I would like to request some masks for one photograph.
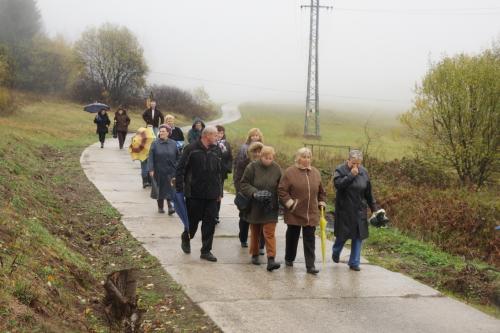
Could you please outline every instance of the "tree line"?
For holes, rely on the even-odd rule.
[[[107,23],[97,27],[88,28],[75,43],[71,44],[61,37],[50,38],[43,31],[42,17],[37,7],[36,0],[0,0],[0,112],[5,113],[13,109],[14,100],[12,91],[16,90],[44,94],[57,95],[84,103],[99,101],[112,104],[143,107],[145,98],[152,94],[163,109],[192,117],[207,117],[213,113],[214,107],[205,91],[201,88],[192,92],[173,87],[161,85],[148,85],[146,78],[149,69],[139,42],[132,32],[126,27]]]

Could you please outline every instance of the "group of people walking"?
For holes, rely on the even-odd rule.
[[[260,129],[254,128],[249,131],[245,142],[240,148],[234,160],[231,147],[226,139],[224,126],[207,126],[199,119],[195,120],[188,134],[189,142],[185,144],[183,131],[174,125],[175,118],[169,115],[165,117],[156,108],[156,103],[152,102],[151,107],[144,112],[143,118],[158,136],[151,146],[147,161],[143,166],[143,177],[149,177],[149,182],[156,182],[157,189],[158,213],[164,213],[163,204],[167,199],[169,214],[176,213],[171,201],[172,193],[184,193],[189,225],[181,235],[181,247],[184,253],[191,253],[191,239],[195,238],[200,222],[202,244],[200,258],[213,262],[218,261],[212,251],[216,225],[219,221],[219,214],[224,185],[229,173],[233,173],[234,186],[239,200],[239,240],[242,248],[249,248],[250,264],[261,265],[260,256],[267,255],[267,271],[272,271],[280,268],[281,264],[276,258],[276,226],[281,209],[286,226],[285,266],[293,267],[301,232],[302,236],[306,269],[309,274],[316,274],[320,271],[315,267],[315,232],[319,223],[321,210],[326,208],[326,195],[319,170],[312,165],[313,160],[312,151],[305,147],[298,149],[295,155],[294,164],[283,170],[275,160],[276,153],[273,147],[264,144],[264,137]],[[347,240],[351,240],[351,252],[348,264],[351,270],[359,271],[362,241],[368,237],[367,207],[374,213],[379,209],[372,193],[370,178],[366,169],[361,165],[363,157],[360,150],[351,150],[346,162],[336,167],[333,177],[334,188],[336,192],[334,233],[336,238],[332,250],[332,260],[337,264],[340,260],[340,254]],[[123,121],[125,112],[115,115],[115,119]]]

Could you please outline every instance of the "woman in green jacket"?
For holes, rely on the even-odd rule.
[[[244,219],[250,224],[251,236],[250,252],[253,264],[259,265],[259,239],[262,231],[265,239],[267,258],[268,256],[267,270],[270,271],[280,268],[280,263],[275,261],[276,251],[276,243],[275,232],[279,209],[277,189],[282,175],[280,166],[274,160],[275,152],[272,147],[266,146],[262,148],[260,159],[249,164],[245,170],[241,182],[241,190],[242,194],[251,199],[251,206]]]

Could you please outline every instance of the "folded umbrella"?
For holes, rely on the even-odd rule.
[[[137,130],[135,135],[132,139],[129,148],[129,153],[131,154],[132,160],[137,160],[144,161],[148,158],[151,145],[155,139],[154,133],[151,127],[142,127]]]
[[[327,221],[325,217],[324,208],[325,207],[321,207],[320,222],[319,220],[320,229],[321,245],[322,259],[322,263],[325,264],[326,254],[326,229]]]
[[[97,113],[104,109],[105,110],[110,110],[110,108],[108,105],[101,103],[97,103],[97,102],[85,106],[83,109],[85,111],[91,113]]]
[[[183,192],[176,192],[172,188],[172,192],[171,197],[173,199],[175,210],[180,219],[184,226],[184,231],[189,231],[189,220],[185,201],[184,194]]]

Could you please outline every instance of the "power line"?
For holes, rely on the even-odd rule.
[[[298,95],[302,95],[303,91],[298,90],[284,89],[280,89],[249,84],[232,82],[226,81],[222,81],[198,77],[182,75],[166,72],[150,71],[151,74],[155,74],[168,76],[191,80],[196,81],[205,82],[223,85],[240,87],[249,88],[266,91],[270,91],[282,93],[288,93]],[[322,97],[328,97],[353,100],[372,101],[387,103],[396,103],[400,104],[409,102],[407,100],[403,100],[380,98],[374,98],[358,96],[341,95],[327,94],[318,94]]]
[[[339,8],[335,7],[335,11],[345,12],[362,13],[385,14],[397,14],[420,15],[500,15],[500,7],[467,8],[451,8],[441,9],[437,8],[431,9],[432,8],[420,9],[415,8],[411,9],[386,9],[364,8]]]

